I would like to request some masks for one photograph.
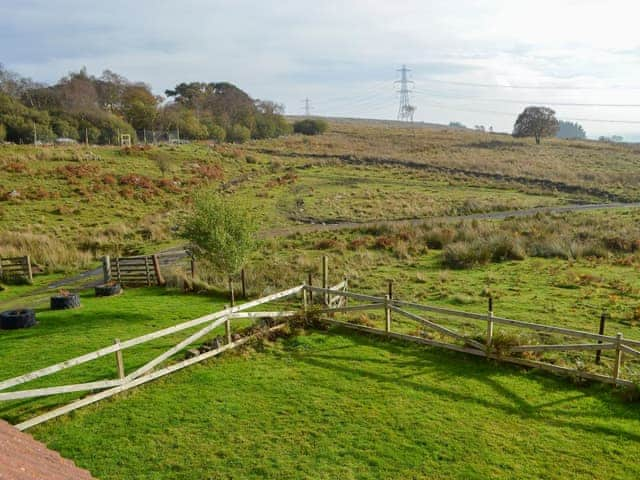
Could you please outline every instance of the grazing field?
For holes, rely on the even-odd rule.
[[[302,336],[263,347],[260,351],[226,355],[222,359],[189,369],[114,399],[36,428],[35,436],[103,479],[272,478],[342,478],[346,479],[417,478],[496,478],[549,479],[636,478],[640,473],[636,460],[640,419],[635,405],[621,403],[608,387],[575,388],[563,380],[496,365],[459,355],[333,331]]]
[[[635,147],[606,145],[590,142],[547,141],[541,146],[504,136],[423,128],[406,128],[335,123],[328,134],[317,137],[292,136],[232,146],[199,144],[172,146],[122,148],[110,147],[58,147],[0,146],[0,254],[9,255],[28,248],[37,262],[53,270],[87,265],[102,253],[139,253],[175,242],[174,230],[194,193],[201,189],[219,189],[256,208],[263,231],[306,223],[407,219],[506,210],[571,203],[638,200],[637,171],[640,155]]]
[[[97,264],[100,255],[136,254],[185,243],[176,233],[196,191],[219,189],[239,204],[249,204],[259,219],[259,243],[245,264],[249,295],[254,298],[303,283],[309,276],[319,285],[321,256],[328,255],[331,283],[348,278],[350,290],[384,296],[392,279],[395,298],[485,314],[490,297],[497,316],[597,333],[601,313],[607,313],[605,334],[640,340],[640,210],[634,207],[482,220],[447,218],[451,216],[583,203],[640,201],[640,151],[634,146],[550,139],[538,147],[531,141],[478,132],[333,121],[329,133],[315,137],[292,136],[237,145],[190,144],[182,146],[42,148],[0,145],[0,256],[29,253],[46,275],[36,275],[34,285],[9,285],[0,292],[0,310],[48,299],[50,282]],[[640,419],[633,389],[623,390],[506,366],[456,353],[386,341],[332,329],[252,345],[32,429],[35,436],[102,478],[637,478]],[[54,312],[37,302],[38,327],[24,331],[0,331],[0,381],[77,355],[221,309],[227,301],[228,277],[199,266],[189,294],[181,290],[189,271],[168,273],[169,288],[128,289],[120,297],[96,298],[85,290],[80,310]],[[115,376],[115,359],[111,356],[28,384],[34,388]],[[0,403],[0,417],[16,423],[82,395]],[[592,351],[548,355],[555,364],[610,375],[613,352],[604,352],[601,365],[594,365]],[[124,351],[127,371],[139,366],[187,336],[187,331]],[[481,340],[485,326],[443,318],[441,323]],[[382,326],[383,312],[336,316],[365,325]],[[640,384],[640,364],[625,355],[622,377]],[[431,335],[394,315],[393,330],[416,335]],[[496,332],[504,342],[532,341],[501,325]],[[350,222],[349,228],[331,230],[323,224]]]

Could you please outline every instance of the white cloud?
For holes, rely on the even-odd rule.
[[[50,82],[85,64],[95,74],[108,67],[133,79],[150,82],[159,93],[180,81],[233,81],[254,96],[284,102],[291,113],[299,113],[302,98],[309,96],[315,104],[317,113],[394,118],[397,109],[392,81],[401,62],[411,65],[417,88],[428,93],[415,94],[418,120],[445,122],[458,119],[470,125],[483,123],[508,131],[514,118],[489,112],[516,112],[531,100],[606,103],[640,103],[640,90],[624,89],[640,77],[640,41],[635,24],[640,8],[636,1],[553,0],[519,1],[481,0],[437,1],[409,0],[394,2],[377,0],[275,1],[225,0],[155,1],[147,0],[92,3],[77,0],[55,1],[34,0],[19,2],[0,0],[0,60],[16,71]],[[566,117],[640,120],[640,109],[564,107],[557,112]],[[551,86],[598,86],[596,90],[529,90],[474,87],[432,82],[433,78],[447,82]],[[584,122],[591,135],[640,132],[640,126]],[[522,101],[522,105],[494,100]]]

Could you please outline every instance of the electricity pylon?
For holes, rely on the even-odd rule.
[[[415,83],[408,79],[408,73],[410,70],[404,64],[401,69],[397,70],[401,73],[401,78],[393,83],[399,84],[401,88],[397,91],[400,95],[399,106],[397,119],[401,121],[408,121],[413,122],[413,118],[416,107],[411,105],[409,96],[410,90],[409,86]]]

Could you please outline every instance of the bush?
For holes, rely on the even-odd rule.
[[[0,142],[5,140],[7,132],[6,131],[6,127],[2,124],[0,122]]]
[[[215,124],[208,125],[209,138],[213,140],[218,143],[224,142],[226,138],[226,132],[223,127]]]
[[[328,129],[328,125],[326,121],[318,119],[304,119],[306,120],[301,120],[294,123],[293,128],[294,133],[298,133],[306,135],[316,135],[324,133]]]
[[[232,126],[227,133],[227,140],[234,143],[243,143],[247,141],[251,138],[251,130],[245,126],[238,124]]]
[[[196,196],[192,211],[183,224],[181,233],[182,237],[190,241],[192,245],[194,253],[205,261],[216,270],[228,274],[236,273],[244,264],[248,255],[254,249],[257,226],[256,221],[248,210],[216,193],[205,192]]]
[[[447,267],[455,269],[461,269],[470,268],[476,265],[487,263],[491,258],[491,253],[489,249],[485,248],[477,248],[480,246],[465,242],[455,242],[446,246],[443,252],[442,262]]]

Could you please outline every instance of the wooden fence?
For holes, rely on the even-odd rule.
[[[184,259],[191,259],[193,268],[193,261],[187,251],[183,250],[179,250],[149,255],[110,258],[106,256],[102,258],[104,282],[115,281],[124,286],[136,287],[141,286],[159,286],[164,285],[164,278],[162,272],[163,268],[176,263]]]
[[[24,281],[31,283],[33,280],[33,274],[30,256],[21,256],[23,257],[0,258],[0,280],[7,282]]]
[[[386,296],[382,297],[310,286],[306,286],[305,290],[333,298],[342,298],[365,303],[336,306],[329,305],[319,312],[328,323],[360,331],[452,350],[528,367],[538,368],[560,374],[573,376],[623,386],[634,386],[632,381],[622,378],[621,369],[625,356],[636,357],[640,356],[640,340],[626,339],[620,332],[615,336],[610,336],[556,326],[533,323],[495,316],[491,310],[484,314],[473,313],[403,301]],[[565,351],[594,351],[598,353],[604,351],[613,352],[610,375],[590,372],[583,367],[574,367],[560,366],[547,361],[534,360],[520,356],[525,353],[562,352]],[[495,340],[497,326],[514,327],[521,329],[590,341],[587,343],[563,343],[547,344],[543,343],[499,346]],[[377,310],[383,312],[384,328],[377,328],[348,321],[336,320],[335,315]],[[465,335],[438,321],[433,316],[462,319],[475,323],[486,331],[481,340],[476,336]],[[439,335],[439,339],[429,338],[425,335],[412,335],[393,331],[393,314],[397,314],[425,331]]]
[[[484,314],[468,312],[404,301],[392,297],[392,288],[385,297],[350,292],[346,280],[332,287],[327,287],[328,273],[325,264],[322,288],[305,284],[148,334],[121,342],[117,340],[112,345],[48,367],[0,382],[0,402],[76,392],[102,390],[16,425],[20,431],[161,377],[239,346],[256,337],[251,334],[234,340],[231,334],[231,322],[237,319],[284,319],[292,317],[317,315],[323,322],[359,331],[451,350],[500,361],[603,382],[621,386],[634,386],[633,382],[622,377],[621,368],[626,356],[640,357],[640,340],[627,339],[621,334],[610,336],[555,326],[526,322],[495,316],[491,310]],[[115,354],[117,378],[101,380],[85,383],[6,392],[6,390],[66,369],[92,361],[110,354]],[[588,372],[584,368],[561,366],[520,356],[525,352],[559,352],[563,351],[608,351],[612,353],[610,375]],[[123,351],[146,342],[190,329],[197,326],[203,327],[150,361],[127,374],[124,367]],[[521,329],[590,341],[586,343],[521,344],[507,346],[505,350],[496,348],[496,332],[499,327]],[[191,358],[157,369],[162,364],[220,326],[224,326],[226,342],[211,350],[196,354]],[[486,333],[482,336],[469,336],[437,320],[433,316],[458,319],[478,325]],[[295,297],[302,295],[302,306],[291,310],[263,311],[248,311],[258,306]],[[368,311],[382,312],[383,329],[349,319],[335,318]],[[396,316],[438,336],[408,334],[394,331],[394,323],[400,323]],[[275,322],[268,330],[280,330],[286,324]]]

